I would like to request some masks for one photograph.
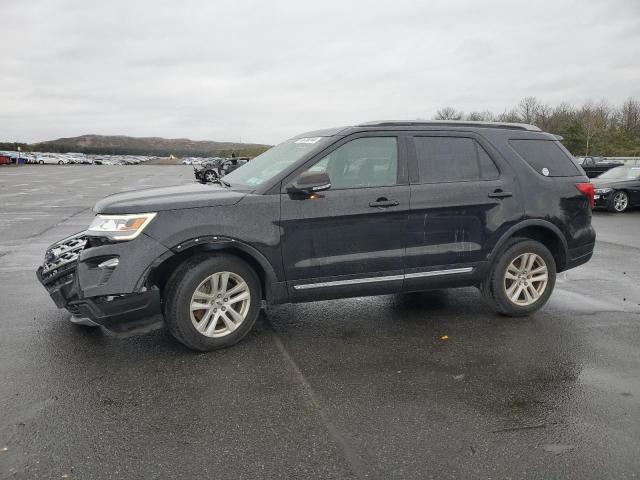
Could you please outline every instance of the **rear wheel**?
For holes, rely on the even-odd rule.
[[[228,255],[204,255],[192,258],[178,267],[169,280],[165,289],[165,319],[170,331],[175,338],[188,347],[196,350],[205,351],[227,347],[241,340],[252,328],[259,313],[262,298],[260,281],[254,271],[241,259]]]
[[[615,191],[612,196],[608,207],[609,211],[616,213],[620,213],[625,212],[629,205],[629,198],[627,192],[623,191]]]
[[[510,316],[524,316],[532,314],[544,305],[548,300],[554,288],[556,275],[556,264],[551,252],[541,243],[533,240],[515,239],[506,245],[501,254],[495,261],[487,277],[481,286],[481,291],[486,301],[500,313]]]
[[[39,160],[38,162],[40,165],[44,164],[44,161],[43,160]]]
[[[60,159],[57,163],[60,165],[62,165],[64,162],[61,160]]]

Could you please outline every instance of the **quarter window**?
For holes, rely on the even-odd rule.
[[[481,145],[473,139],[462,137],[414,137],[418,165],[419,183],[432,183],[489,180],[499,177],[499,172],[495,164]]]
[[[397,183],[398,162],[397,157],[397,137],[370,137],[355,139],[343,145],[324,157],[311,167],[308,171],[321,172],[326,172],[329,176],[333,189],[361,188],[368,187],[391,186]]]
[[[512,148],[535,170],[540,174],[545,176],[556,177],[575,176],[583,174],[578,170],[569,153],[561,146],[560,142],[549,140],[513,139],[509,141]],[[590,165],[585,162],[585,167]]]

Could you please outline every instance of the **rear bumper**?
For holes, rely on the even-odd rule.
[[[595,242],[575,248],[568,250],[568,260],[566,265],[563,271],[571,269],[581,265],[588,262],[592,258]]]

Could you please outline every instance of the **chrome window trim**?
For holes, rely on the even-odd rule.
[[[412,273],[401,275],[392,275],[376,277],[372,277],[324,282],[308,284],[303,284],[292,286],[296,290],[301,290],[317,288],[324,288],[337,286],[352,285],[380,282],[401,280],[415,278],[431,277],[438,276],[456,274],[470,273],[473,271],[473,267],[461,267],[461,268]]]

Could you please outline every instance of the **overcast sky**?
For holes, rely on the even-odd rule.
[[[349,1],[133,0],[119,1],[55,0],[0,0],[2,32],[0,39],[0,140],[30,142],[89,133],[274,143],[306,130],[385,118],[432,118],[438,108],[448,105],[466,111],[487,109],[500,113],[530,94],[552,105],[564,101],[575,103],[603,97],[617,104],[629,96],[640,97],[640,0],[578,1],[561,0],[517,1]]]

